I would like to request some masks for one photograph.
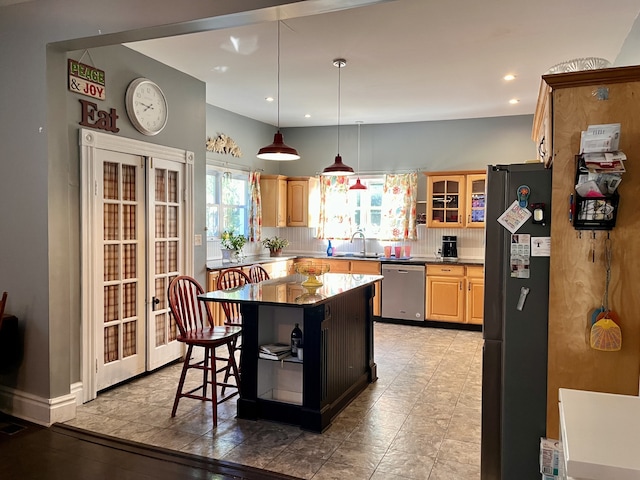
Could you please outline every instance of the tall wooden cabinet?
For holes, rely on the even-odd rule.
[[[260,181],[261,196],[262,216],[262,226],[267,227],[285,227],[287,224],[287,177],[282,175],[262,175]]]
[[[534,138],[541,138],[541,132],[535,132],[535,127],[551,125],[552,139],[544,134],[547,151],[547,162],[553,165],[551,220],[551,242],[549,306],[547,414],[547,437],[558,438],[558,388],[565,388],[623,394],[638,395],[640,367],[640,323],[637,319],[640,308],[640,297],[637,293],[640,277],[638,239],[640,235],[640,218],[637,212],[637,200],[640,194],[640,79],[640,67],[635,66],[543,76],[540,103],[534,122]],[[588,232],[578,233],[567,219],[569,196],[574,192],[575,174],[575,155],[579,153],[580,135],[588,126],[608,123],[621,123],[620,149],[627,155],[626,172],[619,188],[620,206],[615,228],[609,232]],[[622,349],[617,352],[604,352],[591,349],[586,336],[590,310],[601,305],[605,281],[604,247],[608,236],[612,247],[612,258],[609,303],[621,319]]]

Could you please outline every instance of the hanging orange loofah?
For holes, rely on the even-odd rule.
[[[603,303],[602,312],[597,315],[595,323],[592,325],[590,333],[590,344],[591,348],[602,351],[617,351],[621,350],[622,342],[621,330],[616,321],[620,322],[617,314],[608,308],[608,296],[610,280],[611,264],[611,248],[610,239],[605,240],[605,258],[606,272],[605,291],[603,297]]]

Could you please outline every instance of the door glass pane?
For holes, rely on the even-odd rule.
[[[165,264],[166,266],[166,245],[164,241],[155,241],[155,274],[161,274],[166,273]]]
[[[125,240],[135,240],[137,237],[137,231],[136,227],[137,217],[136,219],[137,211],[137,206],[130,204],[124,204],[123,207],[123,234]]]
[[[166,202],[166,170],[162,169],[157,169],[156,167],[155,172],[155,201]]]
[[[123,247],[124,258],[123,259],[123,279],[132,279],[137,277],[136,265],[137,265],[137,244],[125,244]]]
[[[111,244],[112,245],[104,245],[104,281],[111,281],[119,279],[119,246]]]
[[[104,240],[119,240],[119,230],[118,226],[119,214],[119,204],[111,204],[105,203],[103,206],[103,213],[104,217],[103,222],[103,234]]]
[[[168,237],[172,237],[174,238],[178,236],[178,206],[168,206],[168,220],[167,225],[168,233]]]
[[[166,238],[166,211],[164,205],[156,205],[155,210],[155,238]]]
[[[125,358],[137,354],[137,343],[136,339],[137,331],[137,321],[132,321],[123,323],[123,358]]]
[[[178,272],[178,241],[169,241],[168,244],[168,272]]]
[[[167,343],[166,336],[166,314],[159,314],[155,316],[155,345],[156,347],[164,345]]]
[[[130,318],[138,316],[137,307],[137,283],[127,283],[123,285],[124,302],[123,300],[123,318]]]
[[[105,323],[117,320],[119,319],[119,285],[110,285],[104,287],[104,321]]]
[[[115,361],[119,359],[118,325],[113,325],[115,326],[106,327],[104,334],[104,364]]]
[[[166,296],[167,286],[166,281],[166,277],[160,277],[155,279],[155,298],[160,302],[155,305],[155,310],[161,310],[167,308]]]
[[[105,162],[103,165],[103,198],[112,200],[119,198],[118,189],[119,184],[118,177],[118,169],[119,165],[115,163]]]
[[[123,200],[128,201],[136,201],[136,167],[129,165],[122,165],[123,175]]]
[[[178,171],[169,171],[168,176],[168,201],[172,203],[178,203]]]

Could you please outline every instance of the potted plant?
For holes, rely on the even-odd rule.
[[[275,236],[276,237],[267,238],[262,241],[263,247],[270,249],[270,257],[276,257],[281,255],[283,249],[289,245],[289,240],[285,239]]]
[[[240,253],[247,240],[243,235],[237,234],[237,235],[231,230],[225,230],[221,236],[221,246],[222,256],[223,260],[231,260],[231,256],[234,255],[237,261],[239,259]]]

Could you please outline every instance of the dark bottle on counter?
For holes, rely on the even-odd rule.
[[[298,347],[302,345],[302,332],[300,328],[298,323],[296,323],[294,328],[291,334],[291,354],[293,357],[297,357],[298,351]]]

